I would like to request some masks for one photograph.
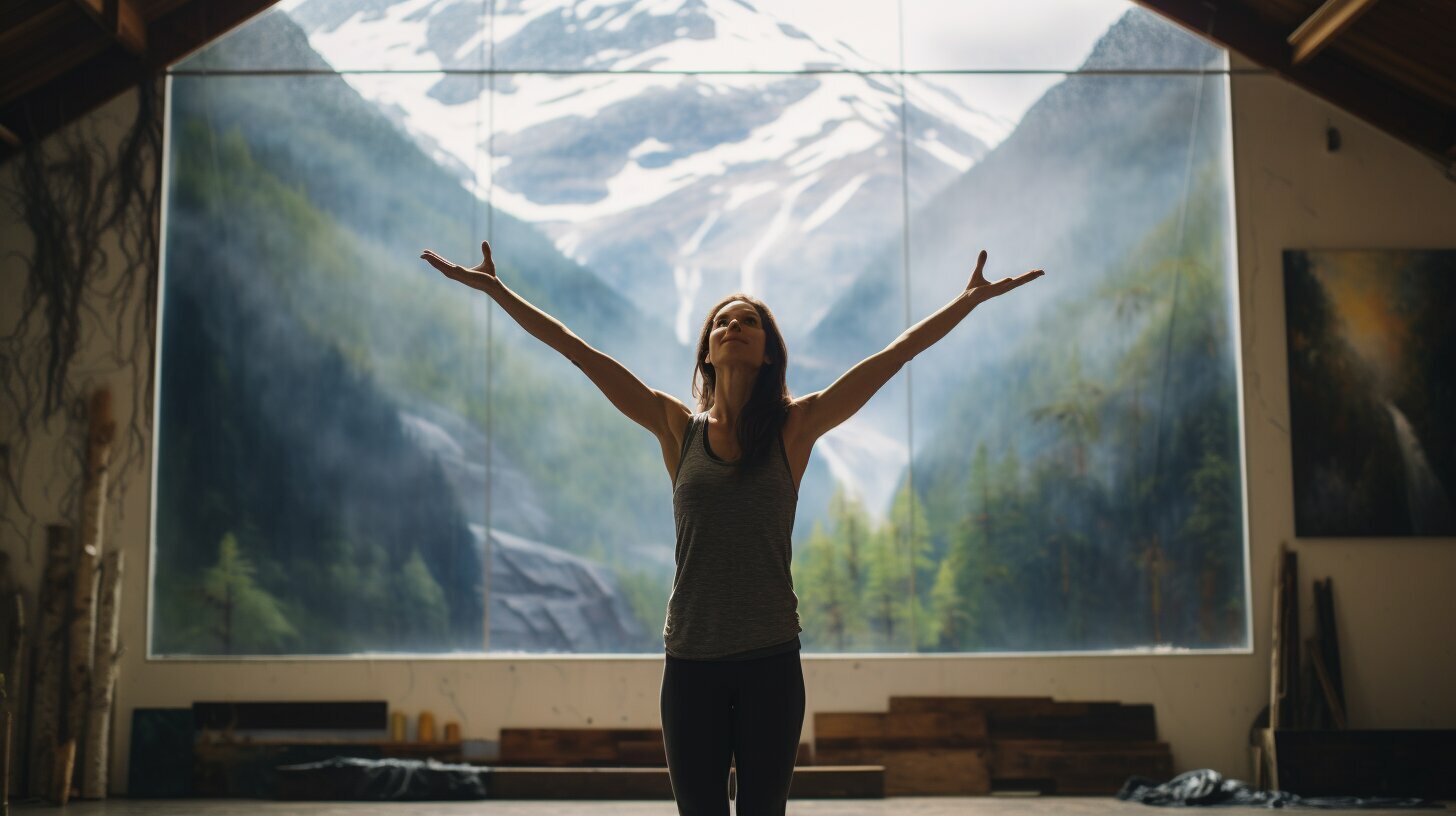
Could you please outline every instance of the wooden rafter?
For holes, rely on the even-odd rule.
[[[37,7],[36,3],[8,2],[0,6],[0,47],[9,48],[15,43],[47,36],[70,17],[72,10],[64,3],[50,3]]]
[[[71,0],[78,6],[99,26],[106,35],[120,44],[130,53],[139,57],[145,56],[146,48],[146,22],[131,0]]]
[[[1306,62],[1323,48],[1377,2],[1377,0],[1328,0],[1307,18],[1288,38],[1292,51],[1291,62],[1296,65]]]
[[[127,33],[133,44],[129,47],[121,34],[103,33],[92,28],[94,37],[73,37],[73,41],[87,43],[85,55],[66,54],[65,59],[37,67],[34,59],[23,56],[16,63],[28,68],[13,80],[8,73],[0,72],[0,128],[6,129],[15,140],[0,140],[0,162],[15,154],[19,148],[88,113],[138,83],[158,75],[162,70],[271,6],[278,0],[154,0],[125,0],[126,11],[117,0],[65,0],[58,5],[78,23],[85,21],[75,9],[87,5],[87,17],[97,7],[115,7],[117,32],[130,28],[144,32],[141,39]],[[55,14],[38,6],[31,17]],[[144,9],[154,12],[150,19],[138,15]],[[54,39],[47,39],[39,46],[53,48]],[[21,49],[8,49],[7,60]],[[143,46],[141,51],[131,50],[137,43]]]
[[[1449,168],[1456,167],[1456,110],[1413,90],[1410,86],[1389,78],[1339,52],[1328,51],[1318,60],[1295,65],[1286,36],[1242,2],[1223,0],[1214,4],[1202,0],[1135,0],[1141,4],[1198,35],[1241,54],[1265,68],[1430,155]]]
[[[1456,168],[1456,0],[1331,0],[1300,26],[1315,0],[1135,0],[1167,18],[1249,59]],[[16,141],[26,144],[85,114],[140,81],[152,76],[273,4],[277,0],[0,0],[0,124],[11,136],[0,136],[0,162],[14,154]]]
[[[107,49],[108,42],[99,37],[77,37],[67,41],[60,47],[53,47],[50,40],[36,39],[20,43],[14,50],[26,67],[25,71],[10,72],[0,77],[0,106],[64,76],[82,66]]]

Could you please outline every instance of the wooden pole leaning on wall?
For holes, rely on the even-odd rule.
[[[83,753],[88,744],[86,733],[91,696],[93,665],[95,654],[95,610],[99,575],[98,569],[102,548],[111,443],[115,435],[115,424],[112,419],[110,391],[103,388],[94,393],[90,408],[87,464],[82,505],[81,545],[77,554],[70,620],[68,707],[65,737],[74,741],[82,763],[90,763]],[[67,792],[72,780],[66,779]]]
[[[56,747],[54,755],[54,769],[52,773],[52,784],[54,788],[49,798],[58,804],[64,806],[70,798],[70,788],[69,781],[73,774],[77,744],[74,739],[67,739]]]
[[[105,798],[107,794],[110,722],[120,657],[123,651],[117,644],[123,553],[114,548],[105,555],[102,567],[100,606],[97,617],[97,633],[85,749],[82,753],[85,760],[82,776],[81,793],[83,798]]]
[[[15,715],[22,692],[21,681],[27,629],[26,625],[24,596],[22,592],[16,591],[11,594],[11,625],[10,652],[6,657],[4,683],[3,759],[0,759],[0,773],[4,774],[0,781],[0,816],[8,816],[11,787],[11,771],[16,755],[12,744],[16,736]]]
[[[66,635],[66,610],[69,602],[72,574],[72,529],[64,525],[48,525],[47,530],[47,558],[38,605],[39,609],[35,641],[34,674],[31,691],[29,766],[27,793],[33,797],[49,797],[52,793],[52,779],[55,765],[52,759],[56,754],[61,726],[61,696],[65,685]]]

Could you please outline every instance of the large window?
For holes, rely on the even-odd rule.
[[[958,652],[1247,648],[1248,633],[1225,54],[1122,0],[895,4],[721,0],[288,0],[174,68],[171,78],[151,653],[159,656],[396,653],[657,653],[674,566],[670,485],[655,439],[615,410],[574,366],[524,333],[485,296],[445,279],[417,258],[422,247],[473,264],[486,237],[508,284],[649,382],[689,403],[694,343],[708,308],[725,293],[748,290],[770,303],[787,337],[793,393],[815,391],[959,293],[983,247],[992,279],[1040,266],[1047,278],[977,312],[817,445],[800,493],[792,564],[808,652]]]

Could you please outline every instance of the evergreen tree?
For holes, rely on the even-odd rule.
[[[807,647],[833,651],[849,651],[850,631],[854,606],[847,565],[836,550],[836,542],[823,528],[819,522],[814,522],[805,552],[803,567],[793,570],[798,577],[796,584],[800,601],[799,608]]]
[[[930,593],[930,600],[922,633],[922,643],[931,651],[954,651],[960,648],[959,638],[967,627],[967,616],[964,611],[964,604],[958,593],[958,576],[966,570],[957,552],[949,552],[940,563]]]
[[[204,603],[215,613],[212,630],[222,654],[244,653],[262,650],[279,649],[298,635],[275,598],[254,582],[255,567],[242,553],[235,535],[229,531],[220,541],[218,561],[204,573],[202,584]]]
[[[414,549],[398,571],[395,583],[395,592],[399,639],[398,646],[405,649],[429,651],[446,648],[448,638],[448,613],[444,591],[431,573],[418,549]]]

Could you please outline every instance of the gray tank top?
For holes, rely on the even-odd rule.
[[[781,435],[774,451],[739,476],[738,466],[713,455],[707,437],[707,412],[694,415],[685,434],[672,494],[676,527],[675,574],[664,627],[665,651],[670,657],[698,660],[740,660],[798,649],[801,629],[791,574],[792,534],[797,496]]]

